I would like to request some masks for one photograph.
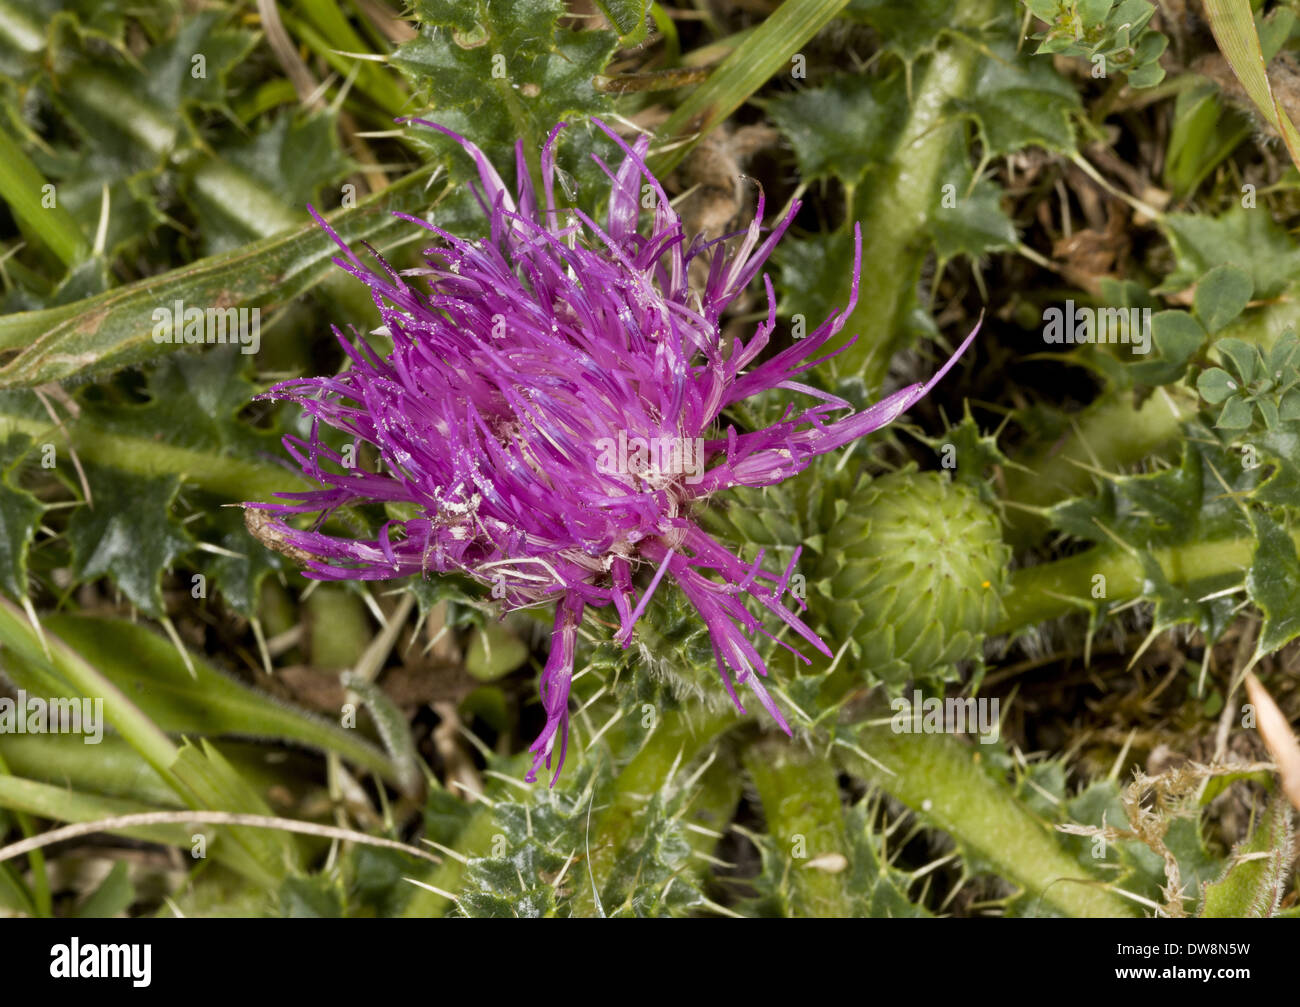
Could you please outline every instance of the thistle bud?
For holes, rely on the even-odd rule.
[[[830,530],[818,569],[814,604],[823,612],[832,646],[851,638],[865,676],[893,686],[932,674],[974,655],[983,635],[1002,614],[1001,596],[1010,549],[1002,542],[997,514],[972,491],[941,474],[904,471],[876,479],[858,491]]]

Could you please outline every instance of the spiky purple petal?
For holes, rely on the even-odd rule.
[[[832,421],[848,404],[796,379],[832,354],[816,355],[839,333],[856,305],[862,245],[857,227],[851,302],[803,340],[759,363],[776,323],[774,288],[764,275],[769,313],[748,341],[723,341],[722,314],[756,276],[798,211],[797,202],[764,236],[762,194],[751,226],[723,239],[689,241],[664,191],[645,163],[647,137],[629,145],[599,121],[592,120],[624,153],[616,171],[596,158],[611,184],[605,222],[556,206],[554,148],[562,123],[552,130],[541,153],[542,199],[532,190],[521,142],[516,149],[518,186],[514,196],[478,147],[437,123],[409,120],[449,135],[474,159],[480,183],[473,188],[491,224],[489,241],[468,242],[416,217],[405,217],[442,243],[426,251],[424,267],[400,275],[376,254],[377,269],[368,268],[319,215],[314,217],[344,252],[334,262],[369,286],[394,350],[385,357],[337,331],[350,365],[339,375],[283,382],[265,396],[298,403],[313,422],[309,439],[286,437],[286,449],[321,490],[276,495],[286,502],[250,505],[281,514],[319,513],[317,526],[303,531],[274,521],[285,544],[311,554],[305,575],[321,579],[385,579],[417,574],[460,572],[491,588],[506,610],[557,600],[551,651],[540,684],[547,725],[534,743],[530,782],[544,762],[559,774],[564,758],[576,635],[585,607],[613,606],[620,622],[616,640],[626,647],[653,593],[670,580],[697,609],[710,635],[720,676],[739,707],[732,680],[746,685],[786,732],[790,729],[760,680],[767,669],[751,638],[767,632],[750,607],[780,622],[827,657],[831,651],[783,600],[794,563],[780,577],[739,559],[690,520],[693,505],[720,489],[778,483],[802,471],[814,459],[890,422],[928,392],[956,355],[930,381],[905,388],[855,414]],[[702,446],[699,471],[619,470],[601,461],[620,435],[627,441]],[[741,433],[718,424],[726,406],[775,388],[809,396],[814,404],[766,428]],[[375,502],[416,505],[420,517],[387,521],[372,541],[338,538],[318,529],[340,507]],[[383,461],[382,472],[362,472],[318,437],[322,422],[374,447]],[[648,235],[639,231],[644,183],[656,194]],[[641,569],[654,571],[643,594],[632,583]]]

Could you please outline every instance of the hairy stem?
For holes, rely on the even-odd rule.
[[[796,916],[842,918],[852,915],[842,870],[835,870],[835,858],[847,856],[848,844],[844,826],[838,777],[831,762],[818,753],[779,737],[771,736],[746,747],[743,759],[762,802],[768,832],[777,845],[793,856],[788,874],[787,904]]]
[[[837,377],[861,377],[870,388],[880,385],[896,352],[904,347],[905,328],[929,242],[929,222],[944,182],[955,132],[966,129],[964,121],[948,112],[952,99],[968,93],[983,55],[974,44],[953,38],[938,48],[925,64],[916,63],[909,114],[894,143],[893,155],[873,170],[868,184],[853,193],[850,219],[861,222],[863,239],[860,291],[856,309],[830,348],[839,347],[856,334],[857,341],[829,364]],[[991,0],[959,0],[948,14],[949,23],[960,26],[983,24],[997,11]],[[845,281],[842,300],[847,300],[848,285]]]
[[[965,849],[996,867],[997,873],[1035,895],[1045,907],[1072,916],[1113,918],[1138,915],[1134,907],[1106,889],[1061,848],[1049,826],[1033,816],[1011,793],[1004,782],[984,769],[980,747],[965,744],[950,736],[895,733],[886,725],[860,727],[857,732],[857,746],[888,767],[889,772],[845,748],[837,747],[845,770],[886,790],[928,823],[953,835]]]

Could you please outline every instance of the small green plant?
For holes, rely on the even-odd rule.
[[[122,916],[565,917],[1292,916],[1297,910],[1290,749],[1300,602],[1300,210],[1295,177],[1233,83],[1237,66],[1285,78],[1300,37],[1290,8],[1232,21],[1233,52],[1219,54],[1212,32],[1143,1],[855,0],[726,4],[516,2],[0,0],[0,915],[70,919]]]

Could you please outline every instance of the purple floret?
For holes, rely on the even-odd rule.
[[[768,633],[750,606],[781,622],[827,657],[830,650],[782,600],[799,551],[780,575],[741,560],[692,521],[693,505],[730,486],[770,486],[803,471],[812,459],[890,423],[930,390],[975,336],[974,331],[932,379],[900,390],[858,413],[832,420],[849,403],[797,381],[842,327],[856,305],[862,244],[857,228],[850,304],[792,347],[757,362],[776,324],[774,292],[766,274],[767,317],[747,342],[723,340],[720,317],[757,274],[798,211],[797,203],[764,235],[762,193],[751,226],[727,240],[687,239],[680,219],[645,162],[647,137],[629,146],[603,123],[594,122],[625,154],[616,172],[595,158],[612,183],[605,226],[576,209],[557,209],[554,198],[556,125],[541,152],[541,202],[532,187],[521,141],[516,148],[518,187],[514,197],[477,146],[433,122],[410,120],[453,137],[475,160],[481,185],[473,188],[492,225],[488,241],[466,241],[418,218],[397,214],[441,239],[422,268],[399,274],[375,254],[381,273],[368,269],[319,215],[312,214],[345,253],[334,262],[369,286],[394,349],[385,357],[334,329],[351,363],[340,375],[286,381],[264,396],[298,403],[313,422],[309,440],[286,436],[285,447],[320,490],[276,495],[289,503],[248,505],[283,515],[318,513],[315,529],[338,507],[371,503],[415,505],[416,518],[387,521],[373,540],[353,540],[272,522],[285,544],[313,555],[304,572],[317,580],[378,579],[459,572],[492,589],[506,611],[557,601],[552,647],[540,684],[547,725],[534,743],[529,782],[555,756],[555,781],[563,764],[577,630],[586,607],[615,607],[623,647],[665,576],[694,604],[709,632],[723,684],[743,713],[732,680],[745,684],[788,734],[788,724],[760,681],[767,668],[751,637]],[[725,407],[773,388],[806,395],[814,404],[766,428],[740,433],[719,421]],[[374,446],[384,465],[376,474],[353,467],[318,437],[321,422]],[[648,235],[639,231],[644,184],[655,196]],[[633,584],[644,567],[654,572],[643,594]],[[690,278],[707,274],[701,289]]]

